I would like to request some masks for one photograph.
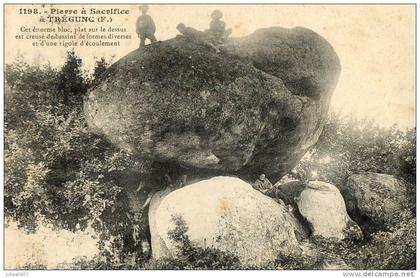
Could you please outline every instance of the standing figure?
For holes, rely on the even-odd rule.
[[[145,40],[148,39],[153,43],[157,41],[154,35],[155,31],[156,31],[156,27],[154,22],[150,15],[147,14],[148,9],[149,9],[148,5],[143,5],[139,7],[139,8],[142,14],[142,15],[138,17],[136,24],[136,32],[138,36],[140,39],[140,48],[144,46],[145,44]]]
[[[218,44],[222,44],[226,41],[227,37],[231,34],[232,30],[228,28],[226,31],[226,26],[225,22],[220,19],[223,17],[223,13],[219,10],[214,10],[211,15],[212,20],[210,23],[210,28],[208,31],[212,37],[214,41],[213,41],[216,45]]]

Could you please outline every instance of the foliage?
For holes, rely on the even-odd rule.
[[[295,255],[285,255],[280,253],[274,263],[274,266],[269,264],[268,266],[264,266],[263,268],[260,267],[260,269],[274,269],[293,270],[309,270],[314,269],[317,258],[313,258],[308,256],[300,255],[299,256]]]
[[[415,216],[416,204],[416,129],[400,130],[396,126],[388,127],[380,127],[366,119],[359,120],[349,117],[345,117],[332,113],[328,119],[318,142],[313,149],[309,152],[286,178],[293,178],[305,182],[309,180],[319,180],[329,182],[335,185],[341,190],[345,190],[347,179],[350,174],[368,171],[395,175],[402,180],[408,191],[406,206]],[[384,230],[385,225],[373,225],[367,218],[356,219],[364,230],[368,227],[370,231]],[[396,223],[400,221],[399,217],[395,216]],[[360,224],[360,221],[368,221]]]
[[[88,216],[93,216],[94,221],[99,221],[99,216],[106,209],[111,207],[119,190],[118,185],[113,179],[113,173],[112,168],[117,168],[112,163],[112,157],[121,154],[109,146],[102,140],[89,133],[83,119],[77,112],[71,112],[65,117],[61,115],[54,115],[47,111],[34,110],[32,121],[23,121],[17,129],[6,129],[5,150],[5,210],[6,216],[12,216],[19,224],[32,225],[46,217],[61,228],[72,229],[78,224],[84,227],[88,224]],[[31,136],[20,136],[23,134],[31,134]]]
[[[100,58],[100,59],[95,62],[95,66],[94,71],[92,77],[94,83],[96,79],[97,81],[106,70],[109,66],[113,58],[112,56],[111,61],[105,61],[107,60],[103,57]]]
[[[4,202],[4,210],[6,218],[17,222],[19,227],[34,233],[40,223],[52,224],[58,229],[65,229],[73,231],[91,226],[100,232],[102,244],[106,241],[111,241],[111,252],[114,256],[115,250],[123,252],[128,244],[119,242],[118,237],[122,234],[132,234],[133,226],[133,217],[128,207],[127,194],[124,190],[125,182],[121,177],[139,175],[146,171],[144,164],[134,159],[132,154],[116,149],[105,140],[89,132],[80,105],[80,98],[90,81],[90,77],[82,75],[80,68],[81,62],[73,53],[69,53],[67,63],[58,71],[48,66],[38,67],[29,65],[21,61],[7,66],[6,73],[5,102],[5,129],[4,158],[5,165]],[[65,105],[62,97],[64,92],[68,93],[67,98],[69,105]],[[105,246],[101,246],[105,253]]]
[[[57,83],[59,72],[48,64],[41,66],[30,65],[25,61],[23,56],[18,56],[15,62],[11,64],[6,64],[5,69],[5,80],[8,86],[13,90],[22,92],[31,91],[34,93],[25,97],[30,98],[31,103],[39,103],[40,101],[40,93],[49,92],[54,92],[57,86]],[[41,99],[44,101],[48,100],[46,97]]]
[[[65,63],[61,69],[58,78],[58,82],[57,87],[60,100],[64,105],[73,106],[81,106],[83,99],[83,97],[88,89],[89,83],[82,70],[82,60],[78,57],[76,55],[74,51],[69,51],[67,54],[67,58]]]
[[[370,269],[393,270],[416,269],[416,218],[411,218],[401,217],[400,223],[388,231],[380,231],[372,235],[370,241],[366,244],[360,247],[355,256],[356,267],[360,269]]]
[[[176,266],[182,265],[182,269],[237,269],[241,268],[239,260],[235,255],[209,247],[202,247],[191,241],[187,233],[188,231],[188,227],[184,219],[180,215],[176,215],[171,217],[175,225],[174,229],[169,231],[168,234],[169,238],[173,241],[178,251],[177,254],[177,260],[182,263]]]
[[[416,129],[404,130],[398,129],[395,125],[389,128],[377,126],[373,121],[366,119],[356,119],[349,117],[345,117],[332,113],[328,119],[318,142],[314,147],[301,161],[289,175],[300,180],[312,180],[314,179],[329,182],[340,187],[344,185],[349,175],[367,171],[395,175],[407,181],[408,190],[415,193],[416,156],[415,139]]]
[[[416,227],[415,218],[411,218],[411,213],[406,211],[400,212],[400,223],[388,231],[378,231],[371,235],[366,235],[366,240],[357,242],[327,239],[320,237],[313,237],[316,248],[321,254],[328,255],[333,255],[341,258],[350,266],[355,269],[397,270],[416,269]]]
[[[113,257],[109,256],[105,256],[102,254],[97,255],[92,258],[82,257],[74,258],[72,263],[64,263],[58,266],[59,269],[84,270],[132,270],[145,269],[143,265],[147,265],[149,258],[139,254],[135,253],[126,254],[126,255],[124,260],[115,260],[115,256]]]
[[[314,179],[326,181],[336,185],[343,190],[349,175],[366,171],[391,174],[403,179],[408,191],[406,211],[398,211],[394,217],[397,221],[397,225],[388,230],[377,231],[373,234],[366,234],[363,242],[343,241],[338,241],[314,238],[317,248],[321,254],[333,254],[343,259],[350,266],[356,269],[415,269],[415,220],[414,216],[416,205],[416,129],[401,130],[394,126],[387,128],[377,126],[371,121],[365,119],[359,120],[348,117],[343,117],[333,113],[328,119],[323,132],[318,142],[308,155],[307,154],[289,176],[305,181]]]
[[[164,258],[157,260],[150,259],[144,256],[136,257],[136,254],[131,254],[122,260],[115,260],[116,257],[99,255],[90,260],[86,258],[78,258],[71,264],[63,265],[63,268],[80,269],[158,269],[169,270],[192,269],[240,269],[242,268],[237,257],[229,253],[212,248],[203,248],[192,242],[187,235],[188,229],[187,225],[180,215],[173,217],[175,228],[168,233],[169,237],[178,248],[178,252],[176,258]]]
[[[36,263],[27,263],[23,265],[20,265],[16,266],[16,269],[21,270],[46,270],[49,268],[44,263],[40,263],[38,262]]]

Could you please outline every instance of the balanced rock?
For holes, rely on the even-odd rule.
[[[343,189],[343,193],[349,212],[360,217],[369,219],[373,224],[378,225],[388,224],[392,225],[399,221],[396,217],[397,213],[404,209],[407,202],[407,196],[406,189],[403,183],[393,176],[385,174],[366,172],[368,173],[354,174],[348,178],[345,189]]]
[[[328,183],[317,181],[311,181],[301,193],[297,203],[299,211],[309,224],[314,236],[320,236],[324,238],[334,238],[338,239],[353,238],[362,238],[362,232],[355,222],[348,216],[344,200],[338,189],[333,185]]]
[[[152,242],[153,258],[159,258],[176,256],[178,251],[175,242],[167,234],[175,228],[173,216],[179,216],[186,222],[188,229],[187,234],[192,242],[201,247],[211,247],[224,251],[230,252],[237,256],[243,265],[262,265],[276,259],[279,254],[290,255],[300,253],[299,240],[306,236],[297,220],[290,214],[285,206],[279,204],[270,198],[253,189],[251,185],[237,178],[231,177],[216,177],[201,181],[170,192],[162,192],[153,198],[149,210],[149,219]]]
[[[264,173],[272,180],[278,180],[283,174],[292,169],[309,148],[316,143],[322,130],[332,92],[337,82],[340,71],[340,64],[336,53],[327,41],[313,31],[303,28],[284,29],[279,27],[260,30],[243,39],[231,39],[219,54],[204,44],[183,36],[150,45],[130,53],[112,65],[89,91],[84,103],[84,110],[89,127],[94,132],[103,136],[119,147],[135,153],[140,158],[154,161],[174,163],[195,172],[199,169],[207,171],[214,171],[215,175],[233,174],[247,180],[254,180],[260,173]]]

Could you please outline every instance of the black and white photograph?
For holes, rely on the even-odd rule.
[[[175,270],[250,270],[287,277],[321,275],[368,277],[416,277],[416,3],[272,3],[268,4],[226,3],[4,3],[3,8],[3,227],[3,270],[5,276],[80,275],[87,269],[86,277],[98,277],[117,270],[127,270],[117,275],[149,275],[160,269],[168,276]]]

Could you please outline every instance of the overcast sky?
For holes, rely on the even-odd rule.
[[[335,49],[341,61],[342,73],[331,103],[331,110],[353,115],[372,118],[381,125],[387,126],[397,123],[402,127],[411,127],[415,125],[415,7],[411,5],[271,5],[222,5],[217,7],[224,12],[224,19],[233,32],[232,36],[241,36],[249,34],[259,28],[274,26],[290,27],[303,26],[312,29],[327,39]],[[58,66],[64,62],[66,48],[42,48],[32,47],[29,41],[14,39],[14,35],[18,33],[21,26],[32,26],[37,23],[37,17],[18,15],[18,7],[6,6],[6,26],[5,30],[6,54],[6,63],[12,61],[19,51],[31,63],[44,63],[48,60],[53,66]],[[153,17],[157,27],[156,37],[160,40],[168,39],[177,35],[176,25],[181,22],[198,29],[208,28],[210,14],[217,6],[203,5],[152,5],[149,14]],[[135,34],[135,21],[139,13],[137,5],[107,5],[102,7],[130,9],[130,15],[114,17],[112,27],[125,27],[134,39],[122,43],[120,47],[78,47],[74,50],[82,57],[86,68],[92,69],[94,57],[110,57],[115,55],[114,61],[138,47],[138,40]],[[86,23],[79,26],[87,27],[92,26]]]

